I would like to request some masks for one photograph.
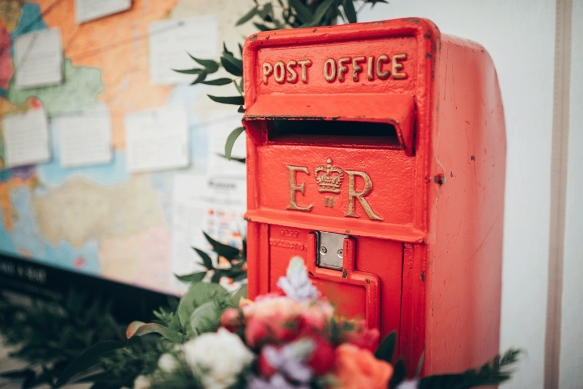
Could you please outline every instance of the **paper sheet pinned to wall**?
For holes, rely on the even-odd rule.
[[[246,183],[244,177],[218,177],[188,174],[176,174],[173,179],[172,224],[172,243],[171,256],[172,260],[171,271],[172,275],[171,284],[173,289],[179,292],[186,291],[186,284],[177,280],[174,274],[183,275],[206,270],[199,264],[201,260],[197,253],[191,247],[195,247],[205,251],[210,249],[209,244],[202,233],[203,231],[216,240],[232,246],[241,248],[242,238],[246,233],[243,217],[246,209]]]
[[[58,130],[58,141],[60,161],[60,166],[65,167],[99,164],[110,162],[113,156],[111,143],[112,141],[112,129],[110,113],[106,105],[100,104],[91,109],[78,113],[60,116],[54,120]]]
[[[63,57],[62,50],[61,33],[58,27],[22,35],[17,38],[14,43],[14,50],[15,84],[17,88],[28,88],[60,84],[63,78]]]
[[[131,172],[153,171],[184,167],[189,164],[189,138],[187,114],[183,106],[173,106],[133,113],[126,115],[124,119],[127,160],[127,169]]]
[[[171,69],[188,69],[201,66],[190,58],[188,54],[201,59],[214,59],[218,57],[218,23],[214,15],[191,18],[166,20],[151,23],[149,29],[150,80],[152,84],[160,85],[169,84],[188,83],[192,82],[196,75],[187,75],[176,72]]]
[[[81,23],[97,19],[129,9],[131,6],[131,0],[75,0],[75,23]]]
[[[5,154],[4,167],[13,167],[45,162],[51,158],[49,143],[48,120],[44,108],[30,110],[23,114],[15,115],[7,115],[2,118],[3,135]]]
[[[209,150],[210,152],[208,170],[210,175],[228,175],[245,176],[246,172],[246,165],[234,159],[242,159],[246,158],[246,132],[241,133],[234,144],[231,155],[233,159],[234,160],[228,160],[222,156],[225,154],[225,144],[228,137],[235,128],[242,126],[241,121],[242,117],[237,115],[225,116],[225,120],[217,120],[207,127],[209,143]]]

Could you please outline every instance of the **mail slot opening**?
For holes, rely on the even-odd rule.
[[[392,146],[399,146],[399,141],[395,126],[389,123],[356,121],[324,120],[286,120],[267,120],[269,141],[310,142],[328,142],[332,141],[340,143]]]

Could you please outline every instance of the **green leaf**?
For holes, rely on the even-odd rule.
[[[178,318],[183,328],[190,328],[190,319],[194,311],[200,306],[208,302],[214,301],[214,300],[233,305],[230,299],[230,294],[221,286],[216,284],[202,283],[196,283],[191,285],[186,293],[181,297],[176,313],[177,311]]]
[[[271,3],[266,3],[261,10],[258,11],[259,16],[264,20],[268,22],[272,21],[271,15],[273,14],[273,7]]]
[[[227,43],[223,42],[223,55],[229,54],[232,55],[234,55],[227,49],[226,44]]]
[[[199,82],[206,85],[220,86],[229,84],[233,82],[233,80],[228,78],[217,78],[219,79],[204,81]]]
[[[371,9],[378,3],[382,3],[389,4],[388,1],[384,0],[369,0],[370,3],[372,3]]]
[[[386,336],[379,346],[375,353],[375,357],[380,360],[383,360],[391,364],[393,359],[394,350],[396,342],[396,335],[397,337],[396,331],[392,331],[389,335]]]
[[[248,285],[245,284],[233,294],[232,299],[233,302],[238,308],[241,298],[247,298],[247,295]]]
[[[113,351],[118,349],[123,348],[123,343],[116,341],[104,341],[94,345],[85,350],[72,361],[63,371],[57,380],[56,386],[60,386],[66,382],[75,375],[99,363],[101,358]]]
[[[356,23],[357,21],[357,16],[356,11],[354,7],[353,0],[344,0],[343,3],[343,8],[349,23]]]
[[[189,85],[195,85],[195,84],[203,82],[206,78],[207,74],[206,72],[203,72],[198,75],[198,77]]]
[[[419,375],[421,371],[424,361],[424,354],[425,350],[423,350],[416,370],[415,377],[419,377]]]
[[[204,67],[205,72],[211,74],[219,70],[219,66],[218,62],[214,61],[215,60],[201,59],[197,58],[189,54],[188,54],[192,59]]]
[[[193,273],[188,275],[184,275],[180,276],[176,275],[177,279],[183,282],[188,283],[201,282],[204,278],[205,277],[207,272],[196,272],[198,273]]]
[[[228,96],[230,97],[219,96],[207,95],[210,99],[216,102],[226,104],[239,105],[243,105],[244,103],[244,98],[241,96]]]
[[[232,54],[226,53],[220,59],[222,64],[226,71],[235,76],[242,76],[243,73],[242,68],[242,60],[235,58]]]
[[[129,339],[135,336],[141,336],[146,335],[152,333],[156,333],[172,341],[180,341],[181,337],[180,335],[170,330],[166,327],[160,324],[156,323],[146,323],[139,321],[134,321],[128,325],[126,332],[126,337]]]
[[[236,26],[238,26],[245,23],[251,19],[257,14],[258,8],[256,5],[255,7],[250,10],[249,12],[244,15],[236,22]]]
[[[266,25],[261,23],[253,22],[253,25],[258,29],[261,31],[271,31],[275,29]]]
[[[242,127],[237,127],[230,133],[226,141],[225,146],[225,157],[229,160],[231,159],[231,155],[234,144],[237,139],[240,135],[240,134],[244,132],[244,128]]]
[[[205,69],[194,68],[192,69],[186,69],[182,70],[178,69],[172,69],[173,71],[184,74],[200,74],[205,72]]]
[[[239,257],[240,252],[238,248],[227,245],[224,244],[215,240],[203,231],[203,234],[207,240],[212,246],[214,251],[220,256],[224,257],[230,261]]]
[[[216,310],[216,304],[212,301],[204,304],[195,309],[192,315],[190,324],[193,329],[198,334],[214,331],[220,324],[220,314]]]
[[[394,371],[389,383],[389,388],[396,388],[406,377],[406,372],[405,365],[403,359],[399,358],[395,365],[394,366]]]
[[[231,156],[230,161],[234,161],[245,164],[246,162],[246,158],[239,158]],[[221,157],[227,159],[225,155],[220,153],[215,153],[216,155]]]
[[[319,24],[322,19],[331,8],[336,0],[325,0],[324,2],[319,5],[314,14],[310,26],[315,26]]]
[[[297,18],[304,24],[310,24],[312,20],[312,14],[309,9],[309,8],[304,5],[298,0],[288,0],[289,2],[290,7],[291,7],[295,10]]]
[[[205,252],[197,248],[194,248],[193,246],[193,248],[198,254],[201,258],[203,262],[203,266],[209,270],[215,269],[214,268],[212,261],[212,260],[209,255]]]

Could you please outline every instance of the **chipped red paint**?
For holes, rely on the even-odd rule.
[[[423,374],[462,370],[481,363],[498,352],[499,340],[503,206],[505,163],[505,126],[496,73],[489,55],[477,43],[441,34],[432,21],[410,18],[392,21],[256,33],[247,40],[244,49],[245,110],[244,124],[248,135],[248,253],[250,298],[271,291],[293,255],[303,257],[314,283],[336,304],[343,315],[362,317],[383,336],[396,329],[399,333],[398,353],[404,357],[411,375],[424,351]],[[317,267],[317,231],[345,235],[341,270]]]

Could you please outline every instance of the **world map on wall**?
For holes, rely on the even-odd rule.
[[[42,106],[49,118],[49,131],[55,140],[58,121],[50,121],[54,117],[89,109],[97,104],[107,105],[111,116],[113,151],[113,159],[110,163],[80,167],[63,168],[59,162],[58,142],[51,142],[52,158],[48,163],[10,168],[4,166],[5,151],[4,138],[0,135],[0,251],[7,254],[33,259],[49,265],[165,291],[172,291],[171,249],[172,239],[172,179],[176,171],[166,171],[131,174],[127,172],[124,138],[124,115],[142,110],[178,104],[185,106],[188,114],[191,164],[178,173],[206,173],[209,156],[207,131],[198,111],[192,108],[205,98],[204,89],[186,84],[170,85],[150,85],[148,64],[148,26],[152,22],[180,16],[177,10],[185,6],[177,0],[167,1],[134,0],[130,10],[92,23],[75,24],[74,1],[47,1],[29,2],[14,0],[0,4],[0,116],[22,113]],[[61,32],[64,60],[63,83],[39,88],[19,89],[14,86],[13,43],[20,35],[59,26]],[[217,230],[207,233],[217,236],[220,221],[216,220]],[[221,215],[220,209],[211,215]]]

